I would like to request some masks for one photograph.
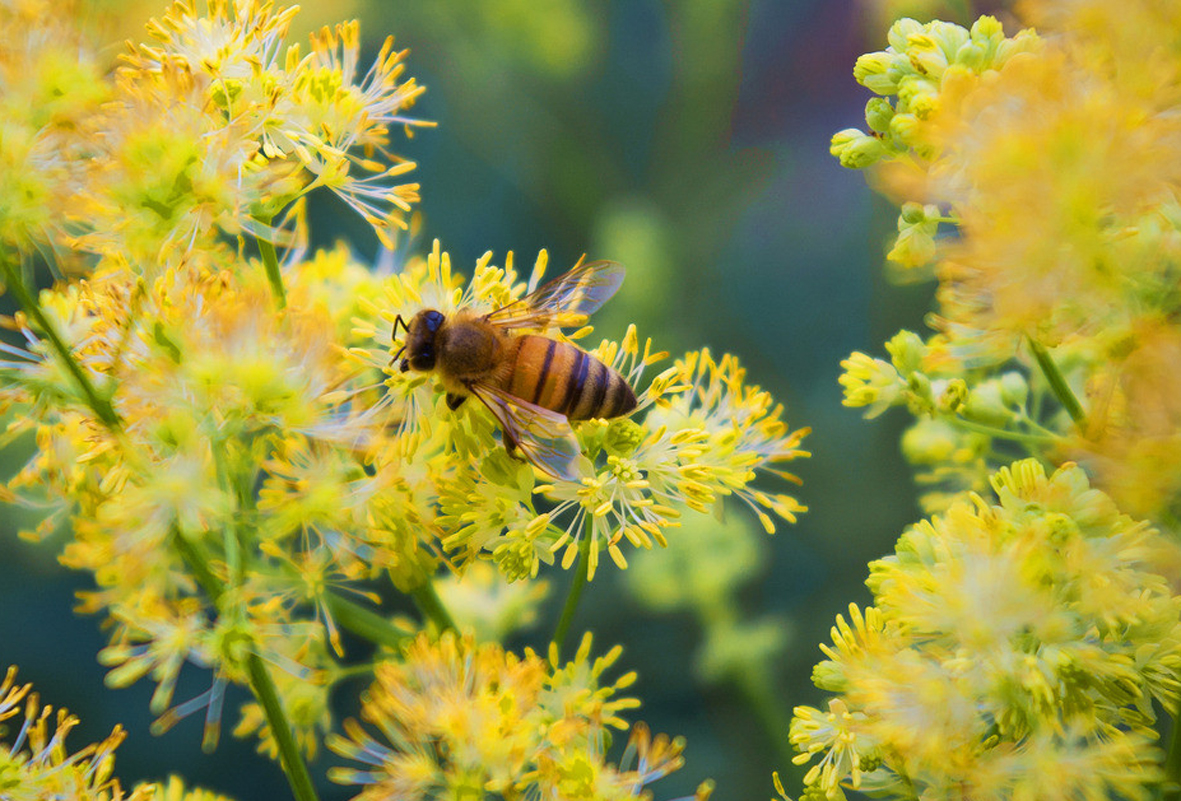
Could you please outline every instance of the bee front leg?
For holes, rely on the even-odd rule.
[[[446,395],[445,400],[448,407],[451,411],[457,410],[464,402],[467,398],[467,396],[449,392]]]

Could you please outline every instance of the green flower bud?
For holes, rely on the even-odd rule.
[[[983,72],[989,65],[991,49],[987,44],[975,41],[968,41],[957,50],[954,60],[956,64],[961,65],[975,72]]]
[[[972,41],[983,43],[995,43],[1004,37],[1003,27],[1001,23],[995,16],[985,15],[977,19],[970,28],[970,37]]]
[[[855,169],[861,169],[872,165],[884,157],[886,150],[881,140],[856,129],[845,129],[833,135],[830,145],[830,153],[838,158],[842,166]]]
[[[1003,400],[1001,390],[1001,382],[997,380],[989,380],[975,387],[962,410],[965,417],[969,419],[992,425],[1005,425],[1013,416],[1011,409]]]
[[[891,27],[887,35],[888,43],[898,52],[905,52],[908,47],[910,36],[923,33],[923,25],[912,18],[902,18],[895,22]]]
[[[954,378],[949,381],[939,397],[938,404],[940,410],[949,413],[957,413],[969,399],[969,390],[965,381],[961,378]]]
[[[917,75],[912,75],[902,82],[898,89],[899,101],[908,105],[908,110],[913,113],[914,109],[912,107],[917,98],[923,98],[929,96],[937,97],[939,92],[939,85],[931,79]],[[919,100],[929,104],[929,100]]]
[[[913,74],[908,63],[903,60],[896,60],[886,73],[866,76],[864,86],[879,95],[888,96],[896,93],[898,88],[905,79]]]
[[[947,66],[949,61],[948,57],[943,51],[940,46],[931,36],[923,34],[911,37],[911,45],[907,51],[909,61],[914,70],[921,75],[935,79],[939,77]]]
[[[877,97],[869,100],[866,105],[865,116],[869,128],[878,133],[886,133],[889,129],[890,120],[894,115],[895,111],[889,100],[884,97]]]
[[[928,24],[926,28],[926,36],[940,53],[944,67],[953,59],[954,55],[964,43],[968,41],[970,35],[968,30],[957,24],[936,20]]]
[[[926,209],[930,207],[930,203],[926,206],[917,202],[909,201],[903,204],[900,211],[898,228],[902,231],[905,226],[911,226],[923,223],[927,218]]]
[[[855,63],[853,74],[856,81],[880,95],[889,95],[897,91],[898,81],[900,74],[894,67],[895,57],[887,53],[879,51],[860,56]]]
[[[824,660],[817,663],[812,669],[812,681],[815,686],[824,691],[834,693],[844,692],[848,687],[848,680],[843,667],[830,660]]]
[[[1027,381],[1024,375],[1015,371],[1008,371],[1000,377],[1000,392],[1002,402],[1008,406],[1019,408],[1024,407],[1027,401],[1029,389]]]
[[[893,139],[908,146],[913,146],[917,138],[917,134],[921,124],[919,120],[914,114],[906,113],[895,113],[890,122],[890,134]]]
[[[914,269],[922,267],[934,260],[937,250],[931,226],[923,225],[905,227],[896,238],[893,245],[886,256],[889,261],[908,269]]]
[[[930,379],[924,374],[914,371],[907,379],[907,400],[908,408],[914,415],[930,414],[934,409],[934,399]]]
[[[961,433],[946,421],[933,419],[924,419],[918,421],[905,431],[901,439],[901,451],[908,462],[915,465],[925,465],[947,463],[960,446]]]
[[[588,454],[592,458],[602,450],[609,426],[607,420],[593,419],[581,423],[577,429],[578,437],[584,453]]]
[[[609,423],[603,443],[603,447],[608,455],[623,457],[630,457],[635,451],[643,440],[646,434],[646,430],[643,426],[628,418],[624,417],[614,419]]]
[[[939,208],[933,204],[922,205],[912,202],[904,203],[898,222],[899,234],[892,248],[887,255],[887,259],[908,268],[920,267],[929,263],[935,258],[936,252],[935,236],[938,228]]]
[[[902,376],[908,377],[919,370],[926,352],[926,347],[919,334],[906,330],[901,330],[885,343],[885,347],[891,358],[892,363]]]
[[[1031,29],[1026,29],[1018,32],[1014,37],[1002,40],[998,43],[992,66],[997,69],[1015,55],[1026,52],[1035,52],[1041,48],[1043,40]]]

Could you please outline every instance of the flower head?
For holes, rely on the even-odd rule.
[[[47,1],[21,4],[6,3],[0,6],[0,26],[5,32],[6,43],[0,58],[0,245],[29,254],[44,247],[59,253],[69,263],[65,247],[73,231],[67,223],[76,195],[83,186],[83,166],[91,146],[85,131],[110,93],[96,49],[87,43],[73,24],[72,3],[58,4],[51,10]]]
[[[666,544],[666,533],[686,511],[706,513],[729,495],[745,501],[769,532],[774,530],[771,513],[791,522],[805,508],[788,495],[765,493],[750,486],[760,471],[798,482],[776,466],[808,454],[797,446],[808,430],[789,431],[769,393],[745,383],[745,372],[732,355],[716,360],[706,351],[691,354],[642,385],[648,368],[666,357],[630,328],[621,342],[605,341],[588,353],[620,374],[637,392],[637,408],[626,417],[573,424],[580,454],[573,476],[548,476],[540,484],[528,464],[505,458],[494,419],[476,402],[449,409],[433,374],[395,371],[389,356],[403,345],[393,339],[395,321],[431,307],[447,318],[462,309],[490,312],[519,299],[538,286],[549,260],[544,251],[536,260],[529,281],[519,281],[511,256],[500,269],[487,254],[479,260],[466,289],[437,243],[427,262],[413,262],[385,283],[383,303],[366,308],[354,332],[373,345],[350,349],[359,363],[388,374],[386,409],[400,427],[398,450],[384,457],[422,465],[437,481],[445,548],[465,561],[487,552],[511,581],[532,576],[560,552],[563,567],[571,566],[585,543],[591,577],[604,550],[621,569],[628,563],[621,544],[644,548]],[[545,335],[578,341],[590,331],[586,326],[567,338],[554,329]],[[541,494],[554,505],[539,508],[534,496]]]
[[[953,786],[976,796],[1003,786],[1014,797],[1067,797],[1084,784],[1085,764],[1092,769],[1091,785],[1138,798],[1156,775],[1152,742],[1153,699],[1171,709],[1181,700],[1174,682],[1160,682],[1161,668],[1177,663],[1181,634],[1177,616],[1181,601],[1152,566],[1154,551],[1162,547],[1157,532],[1120,514],[1108,496],[1090,487],[1082,470],[1070,464],[1049,475],[1031,459],[994,474],[995,504],[970,495],[953,504],[944,515],[915,525],[901,537],[894,555],[872,563],[869,583],[877,606],[837,619],[832,646],[821,646],[828,659],[817,666],[813,678],[820,687],[839,693],[826,714],[809,708],[797,709],[791,735],[805,761],[822,754],[807,782],[838,798],[838,783],[879,791],[906,786],[941,794]]]
[[[132,46],[119,72],[114,101],[94,124],[99,131],[85,191],[79,195],[90,230],[78,241],[83,246],[149,271],[157,262],[176,263],[195,242],[207,247],[219,230],[234,235],[247,231],[262,240],[286,246],[305,239],[298,201],[321,184],[339,195],[391,246],[393,232],[407,226],[404,217],[418,198],[418,185],[399,182],[414,164],[390,152],[390,126],[423,124],[403,115],[423,89],[412,80],[400,80],[405,52],[394,52],[389,39],[368,74],[358,74],[359,33],[355,22],[313,35],[310,55],[283,43],[296,9],[252,0],[177,0],[163,17],[149,25],[152,42]]]
[[[377,668],[377,680],[364,699],[362,717],[380,732],[380,741],[353,720],[345,724],[348,737],[332,737],[328,745],[338,753],[366,764],[366,769],[335,769],[331,776],[339,782],[366,786],[358,798],[382,798],[394,793],[426,798],[450,798],[465,791],[511,796],[536,794],[540,797],[639,799],[644,785],[680,767],[681,743],[662,737],[652,739],[646,728],[634,728],[628,761],[635,760],[635,766],[614,766],[604,761],[609,728],[629,728],[615,713],[636,706],[636,701],[617,694],[635,679],[630,673],[608,685],[600,676],[618,658],[618,650],[591,662],[589,635],[571,662],[557,668],[528,649],[520,658],[496,644],[478,644],[470,637],[460,638],[448,633],[435,643],[422,634],[407,647],[400,662],[385,662]]]

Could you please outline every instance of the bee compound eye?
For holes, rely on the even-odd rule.
[[[424,320],[427,329],[432,333],[436,332],[444,320],[444,315],[436,310],[425,311]],[[432,360],[433,363],[433,355]]]

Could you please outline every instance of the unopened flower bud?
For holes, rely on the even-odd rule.
[[[855,169],[862,169],[875,163],[885,155],[885,147],[879,139],[856,129],[845,129],[833,135],[830,145],[830,153],[838,158],[842,166]]]
[[[885,347],[891,358],[892,363],[901,375],[908,377],[920,369],[926,349],[921,337],[916,333],[906,330],[901,330],[885,343]]]
[[[894,115],[895,111],[889,100],[884,97],[877,97],[869,100],[866,105],[865,118],[870,129],[878,133],[886,133],[889,129],[890,120]]]
[[[909,18],[901,18],[893,24],[887,34],[887,39],[891,47],[900,52],[905,52],[908,47],[910,36],[923,33],[923,25],[915,19]]]
[[[1008,371],[1000,377],[1000,390],[1002,402],[1010,407],[1023,408],[1028,398],[1029,388],[1025,376],[1015,371]]]

